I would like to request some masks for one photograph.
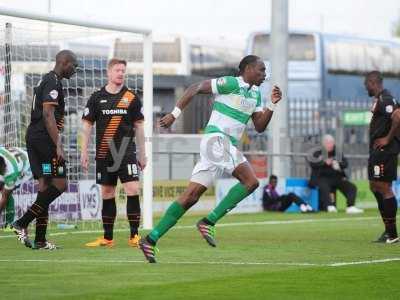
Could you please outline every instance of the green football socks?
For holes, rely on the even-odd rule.
[[[231,188],[226,196],[222,200],[214,210],[205,218],[207,222],[211,225],[215,225],[219,219],[220,219],[227,213],[235,207],[241,201],[250,194],[246,187],[242,183],[238,183]]]
[[[5,212],[6,210],[5,216],[6,214],[6,223],[9,224],[13,223],[14,222],[15,214],[14,199],[12,194],[10,194],[7,202]]]
[[[176,224],[179,219],[183,216],[186,211],[179,203],[175,201],[170,205],[165,214],[156,226],[150,233],[148,236],[148,238],[151,242],[155,244],[168,230]]]

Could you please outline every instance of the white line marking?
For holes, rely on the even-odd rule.
[[[357,261],[347,262],[325,263],[294,262],[241,262],[219,261],[215,262],[187,261],[180,261],[176,262],[170,261],[161,261],[160,264],[193,265],[234,265],[253,266],[272,265],[279,266],[322,267],[338,267],[358,265],[378,264],[391,262],[400,261],[400,257],[390,258],[373,260]],[[124,264],[128,263],[139,264],[143,264],[147,262],[138,260],[94,260],[92,259],[84,260],[64,259],[62,260],[40,259],[0,259],[0,263],[58,263],[65,264],[63,263],[90,264]]]
[[[285,220],[269,221],[244,222],[226,223],[217,224],[217,227],[224,227],[247,226],[272,225],[298,224],[307,223],[315,223],[322,222],[320,223],[331,222],[359,221],[374,220],[379,218],[377,217],[343,217],[345,218],[313,219]],[[76,231],[60,232],[48,234],[51,236],[57,236],[69,234],[84,234],[103,233],[103,230],[79,230],[81,231]],[[179,225],[172,228],[172,230],[177,229],[190,229],[195,228],[195,225]],[[11,238],[16,236],[14,235],[5,235],[0,237],[0,239],[5,238]],[[128,229],[114,229],[114,232],[124,232]]]
[[[373,264],[385,263],[387,262],[400,261],[400,258],[386,258],[388,259],[382,259],[372,260],[362,261],[346,262],[332,263],[328,265],[331,267],[338,267],[354,265]]]
[[[295,266],[322,266],[319,264],[310,263],[282,262],[238,262],[220,261],[216,262],[186,261],[179,261],[175,262],[169,261],[161,261],[161,264],[168,264],[193,265],[191,264],[200,265],[272,265]],[[29,263],[27,262],[38,263],[75,263],[79,264],[83,263],[108,264],[115,264],[138,263],[147,263],[146,261],[128,260],[73,260],[68,259],[66,260],[59,260],[37,259],[15,259],[17,260],[9,259],[0,259],[0,263],[4,263],[9,262],[9,263],[18,262]]]
[[[295,262],[231,262],[227,261],[209,262],[192,262],[194,261],[165,262],[161,261],[162,264],[184,264],[188,265],[192,264],[205,265],[265,265],[288,266],[335,267],[339,267],[356,265],[375,264],[400,261],[400,257],[393,258],[345,262],[323,263]],[[306,223],[329,222],[361,221],[379,219],[376,217],[352,217],[348,218],[315,219],[288,220],[276,221],[243,222],[218,224],[218,227],[250,226],[255,225],[276,225],[293,224]],[[35,263],[97,263],[101,264],[132,263],[145,263],[145,261],[125,260],[62,260],[55,260],[39,259],[35,260],[31,259],[0,259],[0,263],[11,263],[22,262],[26,263],[30,262]],[[70,234],[81,234],[102,233],[102,230],[81,230],[83,231],[60,232],[49,234],[52,236],[58,236]],[[174,229],[191,229],[195,227],[194,225],[186,225],[182,226],[175,226]],[[10,235],[6,236],[0,236],[0,238],[11,238],[16,236],[14,235]],[[116,232],[126,231],[126,229],[117,229]]]
[[[217,227],[228,227],[238,226],[261,225],[277,225],[292,224],[307,223],[328,222],[357,221],[368,220],[379,219],[376,217],[352,217],[354,218],[349,217],[351,218],[347,218],[317,219],[307,219],[293,220],[269,221],[247,222],[227,223],[217,224],[216,228]],[[176,226],[176,228],[191,228],[195,226],[193,226]]]

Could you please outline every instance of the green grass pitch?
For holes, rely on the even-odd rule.
[[[146,264],[140,251],[127,245],[127,230],[124,221],[119,221],[115,235],[116,247],[109,249],[102,248],[86,249],[84,243],[102,235],[92,229],[100,229],[100,224],[79,224],[78,229],[60,231],[52,226],[49,238],[64,248],[51,252],[26,249],[9,233],[0,232],[0,299],[206,299],[399,299],[400,285],[400,245],[374,244],[370,242],[382,232],[382,224],[375,209],[360,215],[352,216],[344,214],[254,214],[230,215],[221,220],[221,226],[217,226],[218,248],[211,248],[202,240],[193,226],[199,217],[193,216],[184,217],[175,229],[171,230],[159,243],[158,264]]]

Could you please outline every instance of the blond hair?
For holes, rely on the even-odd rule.
[[[124,64],[122,65],[127,66],[127,64],[126,60],[115,58],[111,58],[113,59],[110,59],[108,63],[107,68],[110,69],[115,65],[120,64]]]

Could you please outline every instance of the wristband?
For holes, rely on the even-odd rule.
[[[176,119],[180,116],[181,112],[182,112],[180,108],[176,107],[175,107],[171,113],[174,117]]]
[[[266,108],[271,111],[275,111],[274,110],[277,106],[277,104],[270,102],[268,103]]]

